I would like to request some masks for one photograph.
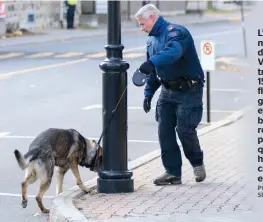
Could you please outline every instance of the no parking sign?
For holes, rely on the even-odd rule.
[[[215,54],[215,47],[213,42],[211,41],[202,41],[201,44],[201,62],[202,68],[206,71],[214,71],[216,69]]]
[[[206,97],[207,103],[207,122],[210,123],[210,71],[212,71],[216,70],[215,51],[214,43],[211,41],[201,41],[201,63],[203,70],[207,71],[206,72],[206,76],[207,98]]]

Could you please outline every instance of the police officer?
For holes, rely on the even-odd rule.
[[[77,0],[66,0],[65,3],[65,4],[67,7],[67,29],[75,29],[74,24],[74,19],[75,13],[77,2]]]
[[[160,15],[160,11],[152,4],[147,4],[140,9],[135,15],[135,17],[140,26],[142,31],[148,33],[147,50],[147,60],[141,64],[139,70],[147,75],[144,93],[145,96],[143,104],[144,111],[147,113],[150,111],[152,98],[159,87],[162,86],[158,101],[157,101],[155,117],[158,124],[158,133],[161,150],[161,157],[163,165],[165,169],[165,173],[154,180],[154,184],[158,185],[175,184],[181,184],[182,168],[182,161],[180,149],[177,142],[176,131],[181,142],[185,156],[189,161],[192,166],[196,182],[204,181],[206,177],[206,173],[203,161],[203,152],[200,147],[196,129],[202,119],[203,107],[202,96],[203,98],[204,75],[195,47],[193,39],[189,31],[184,27],[180,25],[171,23],[167,21]]]

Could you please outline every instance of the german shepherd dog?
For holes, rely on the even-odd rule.
[[[49,209],[47,209],[43,206],[42,199],[44,194],[48,189],[51,183],[52,178],[55,166],[56,166],[56,175],[57,179],[56,190],[56,195],[60,194],[63,190],[63,182],[65,173],[71,168],[72,172],[76,179],[76,183],[83,192],[90,192],[84,185],[79,175],[78,165],[88,168],[92,171],[97,172],[101,166],[102,162],[102,148],[93,140],[91,141],[85,138],[77,131],[73,129],[64,129],[50,128],[40,133],[32,142],[29,146],[29,150],[24,156],[17,150],[14,151],[15,157],[22,171],[26,169],[25,178],[21,185],[22,189],[22,207],[26,209],[28,200],[27,195],[27,189],[28,185],[33,183],[38,179],[40,179],[40,188],[36,198],[37,204],[43,213],[49,213]]]

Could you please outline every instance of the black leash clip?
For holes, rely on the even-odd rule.
[[[143,73],[137,68],[134,73],[132,79],[134,85],[140,87],[144,85],[146,81],[146,74]]]

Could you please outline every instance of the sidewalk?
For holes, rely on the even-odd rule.
[[[251,221],[249,218],[252,206],[248,199],[249,193],[249,183],[246,177],[245,172],[241,163],[243,157],[238,143],[241,137],[239,131],[241,127],[243,112],[231,116],[224,120],[200,130],[199,133],[201,145],[204,151],[205,163],[207,171],[207,179],[201,183],[195,183],[193,175],[193,171],[183,154],[183,172],[182,185],[166,186],[155,186],[152,182],[155,177],[163,173],[163,169],[158,151],[147,160],[143,161],[147,164],[138,163],[138,168],[130,166],[129,169],[133,169],[134,189],[136,190],[132,193],[116,194],[98,194],[94,188],[96,184],[96,179],[85,184],[93,190],[90,194],[85,194],[75,188],[53,199],[50,217],[50,221],[54,222],[65,221],[109,221],[174,221],[195,222],[218,221],[231,222]]]
[[[15,37],[8,38],[4,39],[0,39],[0,48],[7,46],[24,44],[39,43],[54,41],[60,41],[68,39],[77,38],[81,38],[99,36],[107,36],[107,25],[102,25],[96,29],[78,29],[74,30],[60,29],[54,29],[46,30],[40,33],[36,33],[35,35]],[[200,17],[199,15],[179,15],[175,16],[171,14],[164,14],[165,18],[169,19],[169,21],[184,25],[191,25],[200,24],[221,22],[232,21],[240,21],[241,17],[240,12],[235,12],[231,13],[213,14],[208,14]],[[135,32],[139,32],[140,30],[135,20],[130,21],[126,21],[122,22],[122,34],[127,33]]]

